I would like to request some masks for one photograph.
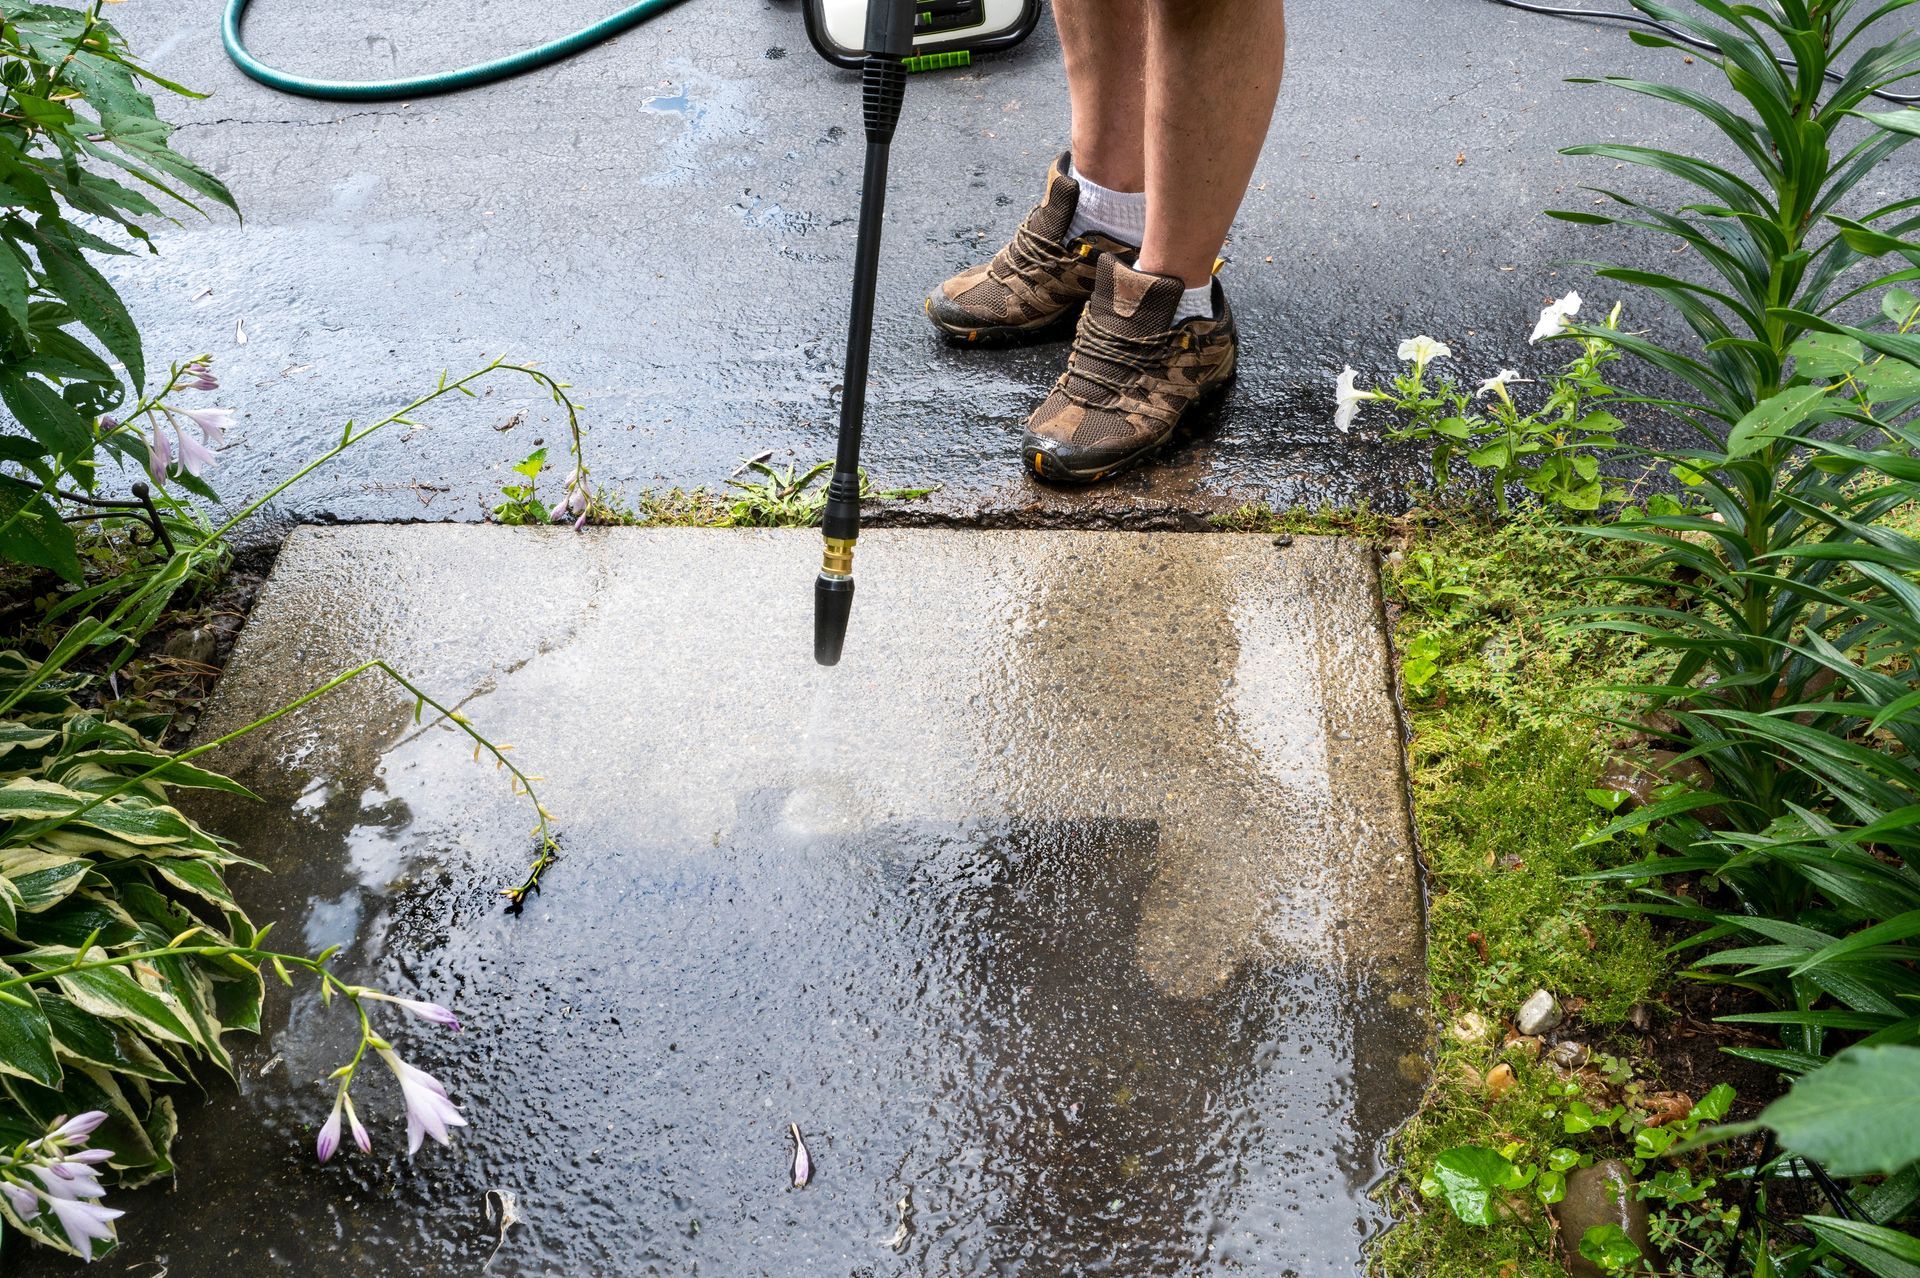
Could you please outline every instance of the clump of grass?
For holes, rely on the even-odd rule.
[[[1374,513],[1364,501],[1352,507],[1323,506],[1313,510],[1293,509],[1278,511],[1264,504],[1244,504],[1236,509],[1211,516],[1208,521],[1221,531],[1276,533],[1305,535],[1349,536],[1371,540],[1385,539],[1398,526],[1398,520]]]
[[[640,491],[631,499],[604,489],[595,494],[588,519],[596,525],[651,527],[732,527],[801,528],[818,526],[822,520],[833,463],[825,460],[803,469],[798,466],[777,467],[763,457],[744,462],[740,473],[727,480],[725,492],[715,492],[703,487]],[[861,471],[862,499],[877,501],[901,501],[922,498],[936,490],[933,486],[877,490]]]

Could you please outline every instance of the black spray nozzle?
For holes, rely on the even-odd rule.
[[[814,648],[816,662],[823,666],[835,666],[841,658],[850,618],[855,586],[852,576],[837,576],[823,571],[815,581],[815,607]]]
[[[917,0],[869,0],[863,73],[863,112],[867,142],[862,178],[847,351],[835,465],[823,514],[824,556],[815,591],[815,658],[820,665],[833,666],[840,660],[849,623],[854,589],[852,560],[859,529],[860,487],[859,453],[864,419],[874,300],[889,148],[900,113],[907,74],[901,60],[911,55]]]

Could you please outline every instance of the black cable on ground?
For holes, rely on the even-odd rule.
[[[1711,45],[1685,32],[1651,17],[1635,12],[1564,7],[1532,3],[1527,0],[1493,0],[1498,4],[1535,14],[1576,19],[1619,22],[1659,31],[1666,36],[1709,53],[1719,53]],[[1920,103],[1920,94],[1899,94],[1881,90],[1871,96],[1899,105],[1910,106]],[[1792,67],[1796,65],[1793,59],[1776,55],[1783,66]],[[1825,78],[1837,81],[1844,77],[1829,69]]]

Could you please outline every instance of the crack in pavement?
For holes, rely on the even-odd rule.
[[[191,129],[217,126],[240,125],[268,125],[305,128],[329,126],[366,118],[405,118],[409,113],[402,111],[366,111],[357,112],[321,120],[275,119],[252,119],[236,117],[225,117],[217,119],[185,122],[175,126],[175,132],[184,132]]]

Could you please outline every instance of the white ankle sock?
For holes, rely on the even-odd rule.
[[[1089,231],[1101,233],[1129,245],[1137,246],[1143,238],[1146,218],[1146,197],[1144,192],[1123,192],[1100,186],[1070,165],[1070,175],[1079,185],[1078,202],[1066,236],[1069,241]]]
[[[1211,318],[1213,314],[1212,293],[1212,280],[1205,285],[1184,290],[1182,298],[1176,309],[1173,322],[1176,326],[1190,318],[1197,317]]]

